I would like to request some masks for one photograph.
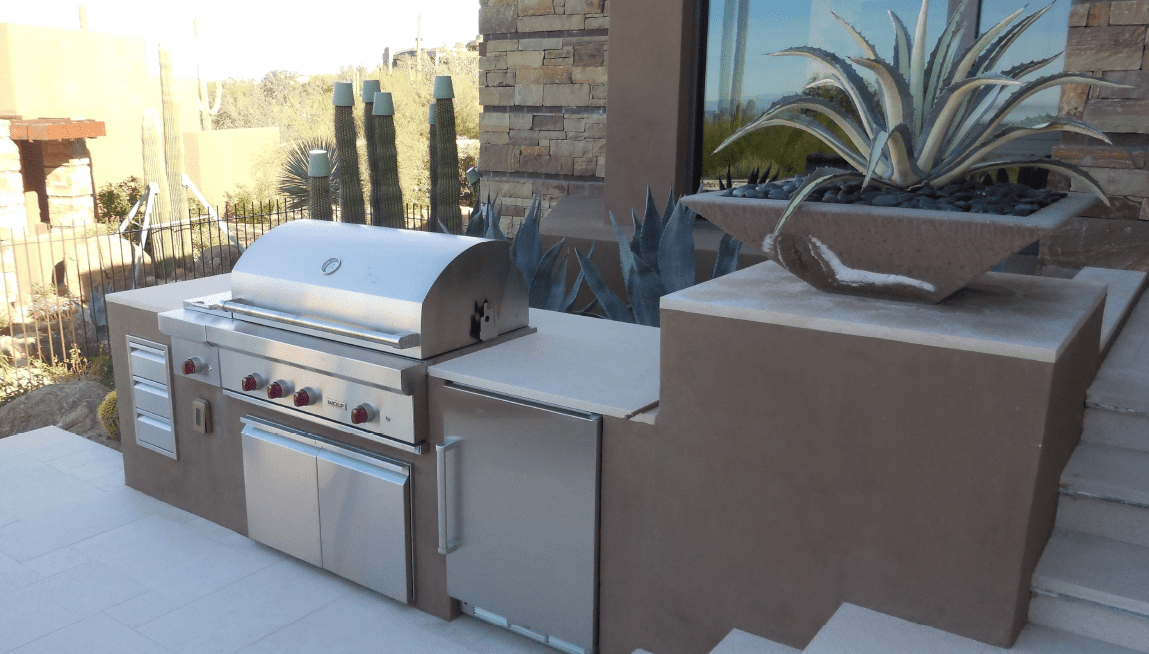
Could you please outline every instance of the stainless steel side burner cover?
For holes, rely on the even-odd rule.
[[[521,276],[510,260],[508,242],[452,235],[300,219],[274,228],[247,249],[232,271],[231,309],[240,317],[237,307],[250,307],[256,316],[275,311],[290,329],[292,318],[330,323],[356,329],[403,335],[402,344],[390,350],[413,358],[427,358],[527,326],[529,297]]]

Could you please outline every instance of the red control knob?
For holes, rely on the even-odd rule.
[[[261,375],[254,373],[241,378],[241,389],[246,392],[249,392],[257,390],[265,385],[266,381]]]
[[[284,397],[292,392],[292,387],[291,383],[283,380],[278,380],[267,387],[267,396],[271,399],[278,399]]]
[[[351,419],[353,424],[361,424],[374,418],[375,413],[372,407],[367,404],[360,404],[351,410]]]
[[[182,365],[182,370],[184,375],[191,375],[204,371],[205,363],[200,357],[191,357],[184,361]]]
[[[293,397],[294,405],[297,407],[302,407],[310,405],[314,403],[318,400],[319,394],[317,391],[311,388],[305,388],[296,392]]]

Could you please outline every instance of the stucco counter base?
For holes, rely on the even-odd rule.
[[[665,297],[661,305],[661,393],[656,431],[603,455],[603,479],[615,485],[601,515],[600,640],[602,654],[630,653],[639,647],[664,654],[708,653],[733,628],[803,648],[844,601],[999,646],[1010,646],[1026,621],[1031,573],[1053,527],[1059,474],[1079,439],[1086,388],[1097,369],[1104,287],[1072,281],[988,273],[952,298],[934,306],[825,294],[767,262]]]

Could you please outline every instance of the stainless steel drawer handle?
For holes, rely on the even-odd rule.
[[[437,491],[439,532],[438,553],[445,555],[457,549],[461,543],[461,535],[456,534],[454,539],[450,537],[449,530],[447,495],[448,490],[446,461],[448,451],[457,447],[461,444],[463,439],[456,437],[444,438],[444,443],[436,445]]]
[[[406,349],[418,346],[420,342],[420,334],[411,332],[389,333],[352,327],[322,320],[307,318],[283,312],[259,308],[232,301],[224,301],[220,306],[222,310],[292,325],[384,344],[399,349]]]

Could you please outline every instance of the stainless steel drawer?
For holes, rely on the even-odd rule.
[[[166,348],[158,344],[149,344],[155,347],[146,346],[134,339],[129,339],[128,343],[130,354],[129,363],[131,375],[165,385],[169,385],[168,362],[166,356]]]
[[[303,433],[280,425],[262,424],[245,416],[241,434],[249,537],[318,567],[322,564],[320,544],[320,520],[316,471],[316,456],[320,449]]]
[[[134,380],[132,388],[132,398],[135,408],[171,420],[172,416],[171,398],[167,387],[142,380]]]
[[[176,459],[176,441],[174,431],[170,422],[159,417],[136,413],[135,428],[137,444],[170,457]]]

